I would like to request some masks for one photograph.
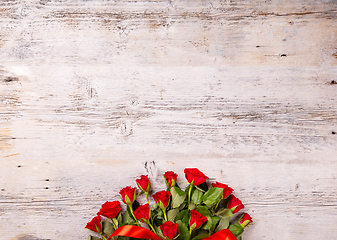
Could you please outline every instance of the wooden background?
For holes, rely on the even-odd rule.
[[[244,234],[244,240],[260,240],[337,239],[337,116],[337,0],[218,0],[127,0],[123,1],[91,0],[0,0],[0,223],[0,239],[21,240],[64,239],[69,240],[86,239],[90,232],[84,228],[106,200],[118,200],[118,191],[126,185],[135,186],[135,179],[144,174],[150,175],[155,191],[165,187],[161,174],[168,170],[178,172],[180,181],[184,181],[183,168],[197,167],[213,180],[229,184],[246,206],[245,211],[253,217],[254,223]]]

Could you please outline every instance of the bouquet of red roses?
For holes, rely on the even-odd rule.
[[[137,192],[135,188],[128,186],[124,188],[120,191],[121,200],[126,204],[126,211],[123,212],[119,201],[105,202],[100,210],[97,214],[85,227],[101,235],[101,238],[92,236],[89,236],[89,240],[118,240],[140,239],[161,240],[198,240],[202,239],[209,240],[240,240],[245,227],[246,227],[253,221],[247,212],[240,216],[236,222],[232,223],[230,219],[232,216],[244,207],[241,201],[232,194],[233,190],[228,185],[217,182],[212,184],[210,189],[205,180],[210,179],[196,168],[186,168],[184,171],[186,179],[189,183],[184,192],[177,184],[177,174],[171,171],[167,171],[164,175],[165,181],[167,186],[167,190],[160,191],[151,196],[155,202],[150,208],[149,195],[151,187],[151,183],[147,176],[143,175],[136,181],[137,185],[140,190],[139,194],[145,193],[147,204],[140,205],[136,199]]]

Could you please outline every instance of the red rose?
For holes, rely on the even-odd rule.
[[[233,195],[232,194],[230,201],[229,199],[228,205],[227,207],[231,210],[233,214],[244,208],[244,206],[240,200]]]
[[[184,171],[186,179],[187,179],[189,183],[192,183],[192,181],[194,185],[199,185],[205,182],[207,178],[208,179],[210,179],[206,176],[200,171],[196,168],[186,168]]]
[[[248,226],[249,224],[253,222],[252,219],[248,213],[244,213],[240,218],[239,221],[238,221],[242,228],[244,228]]]
[[[170,188],[176,185],[177,179],[177,177],[178,175],[172,171],[169,171],[165,172],[164,176],[167,187]]]
[[[103,204],[101,209],[100,210],[97,214],[98,215],[104,216],[111,219],[117,217],[117,216],[121,210],[120,202],[118,201],[108,202],[108,201]]]
[[[223,199],[226,199],[233,191],[233,189],[228,186],[228,185],[217,182],[216,183],[212,183],[212,186],[215,187],[219,188],[223,188]]]
[[[191,212],[190,225],[192,229],[198,229],[201,225],[207,221],[207,217],[204,216],[195,210],[191,210]]]
[[[165,209],[168,205],[170,199],[171,193],[168,191],[163,190],[158,192],[153,195],[153,198],[160,208]]]
[[[120,191],[121,197],[122,199],[125,204],[130,205],[135,201],[136,195],[136,188],[132,188],[129,186],[128,186],[124,188]]]
[[[141,221],[142,222],[147,222],[149,220],[150,212],[149,204],[147,203],[148,204],[141,205],[134,211],[134,215],[136,218],[136,219]]]
[[[177,230],[178,224],[176,223],[175,225],[174,223],[170,221],[168,221],[164,222],[161,226],[160,224],[160,228],[164,236],[171,240],[177,235]]]
[[[151,185],[150,181],[149,180],[147,175],[141,175],[141,178],[136,180],[137,186],[138,184],[139,189],[145,192],[149,192]]]
[[[97,216],[95,217],[89,222],[87,224],[85,228],[86,228],[98,233],[102,232],[101,216]]]

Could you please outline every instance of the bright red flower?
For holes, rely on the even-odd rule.
[[[168,191],[163,190],[158,192],[153,195],[153,198],[160,208],[166,208],[168,205],[170,199],[171,193]]]
[[[172,171],[169,171],[165,172],[164,176],[167,187],[170,188],[176,185],[177,179],[177,177],[178,175]]]
[[[231,210],[233,214],[244,208],[244,206],[240,200],[233,195],[232,194],[230,201],[229,199],[228,205],[227,207]]]
[[[138,221],[145,222],[149,220],[150,212],[149,204],[147,203],[148,204],[141,205],[134,211],[134,215]]]
[[[195,185],[199,185],[207,181],[206,180],[206,179],[210,179],[206,176],[200,171],[196,168],[187,168],[185,169],[184,170],[185,176],[189,183],[192,183],[190,182],[194,181],[193,184]]]
[[[204,216],[195,210],[191,210],[191,212],[190,225],[192,229],[198,229],[201,225],[207,221],[207,217]]]
[[[239,221],[238,221],[242,228],[244,228],[248,226],[249,224],[253,222],[252,219],[248,213],[244,213],[240,218]]]
[[[174,223],[170,221],[168,221],[164,222],[161,226],[160,224],[160,228],[164,236],[171,240],[177,235],[177,231],[178,225],[176,222],[174,225]]]
[[[151,185],[151,184],[148,178],[148,175],[141,175],[141,178],[136,180],[137,186],[138,184],[139,189],[145,192],[149,192]]]
[[[98,233],[102,232],[101,216],[97,216],[95,217],[89,222],[87,224],[85,228],[89,229],[95,232],[99,232]]]
[[[101,209],[100,210],[97,214],[111,219],[117,217],[117,216],[121,210],[120,202],[118,201],[108,202],[108,201],[103,204]]]
[[[212,183],[212,186],[215,187],[219,188],[223,188],[223,199],[226,199],[233,191],[233,189],[228,186],[228,185],[217,182],[216,183]]]
[[[121,197],[122,199],[125,204],[130,205],[135,201],[136,195],[136,188],[132,188],[129,186],[128,186],[124,188],[120,191]]]

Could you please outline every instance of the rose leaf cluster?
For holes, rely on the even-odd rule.
[[[119,201],[105,202],[94,218],[87,224],[86,228],[96,233],[97,237],[88,237],[93,240],[100,239],[106,240],[120,239],[112,235],[115,231],[128,226],[144,226],[151,231],[162,240],[196,240],[206,238],[222,230],[227,229],[238,239],[241,239],[244,229],[252,223],[252,219],[247,212],[239,216],[239,220],[233,223],[229,220],[245,207],[237,197],[233,195],[234,190],[227,185],[219,182],[212,183],[208,183],[209,178],[197,168],[185,168],[184,173],[188,184],[185,190],[181,189],[177,183],[178,179],[178,175],[172,171],[165,172],[163,176],[167,187],[167,189],[152,194],[152,199],[148,197],[151,191],[151,182],[147,175],[143,175],[136,179],[136,186],[139,188],[138,195],[135,187],[127,186],[120,190],[120,200],[127,206],[123,212]],[[146,203],[140,205],[136,199],[139,194],[145,194],[146,199]],[[120,237],[122,239],[131,239],[127,237]]]

